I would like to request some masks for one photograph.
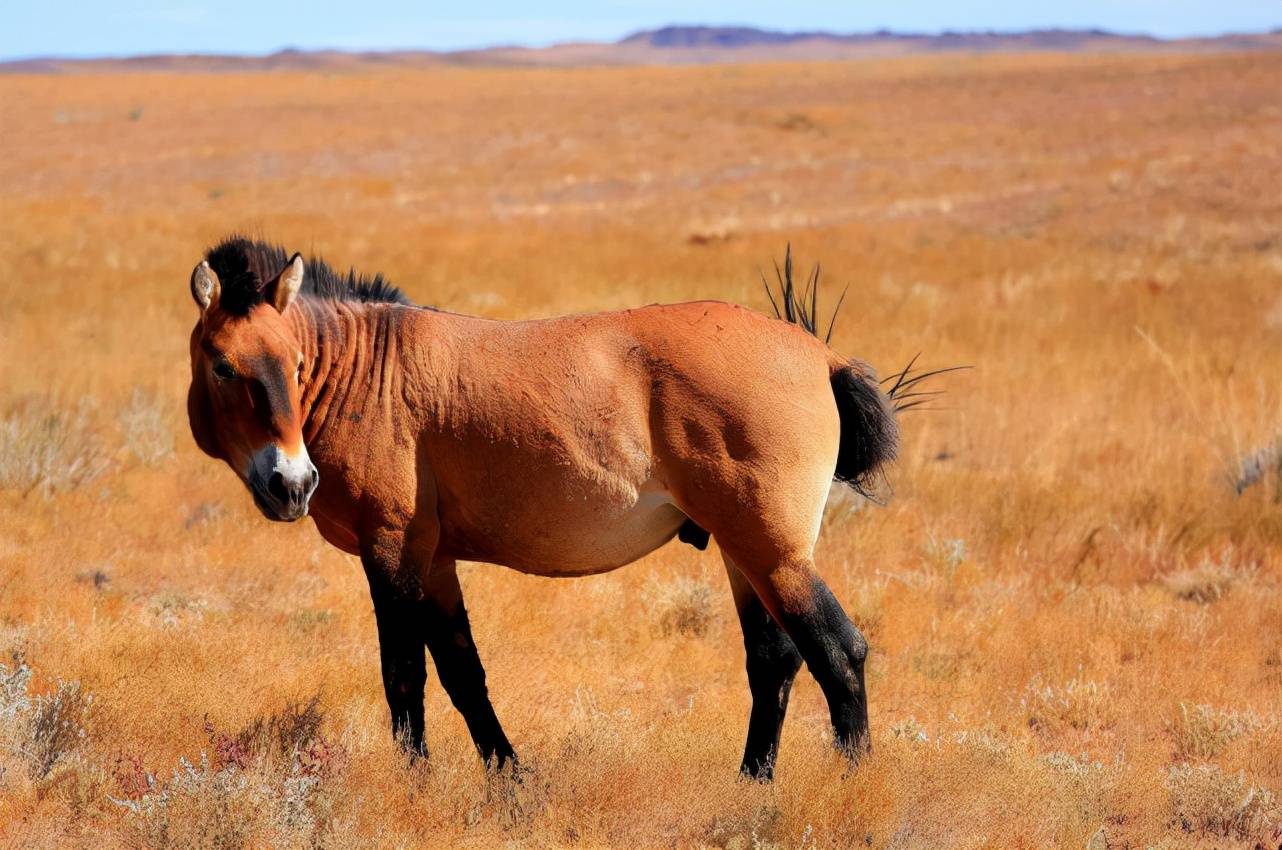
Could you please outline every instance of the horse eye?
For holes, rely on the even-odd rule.
[[[213,368],[214,375],[221,380],[228,381],[232,380],[236,378],[236,373],[232,366],[226,361],[221,360],[216,362]]]

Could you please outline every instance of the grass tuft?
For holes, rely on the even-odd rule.
[[[643,594],[649,615],[661,635],[666,636],[675,634],[691,637],[702,637],[707,634],[715,618],[712,587],[702,579],[679,575],[667,580],[652,580]]]
[[[1192,760],[1208,760],[1217,756],[1237,740],[1250,737],[1275,728],[1278,722],[1274,719],[1266,719],[1253,711],[1233,711],[1202,704],[1192,705],[1180,703],[1178,717],[1168,726],[1175,741],[1175,760],[1182,762]]]
[[[1207,838],[1223,838],[1244,842],[1275,840],[1282,816],[1274,793],[1249,781],[1244,772],[1226,773],[1216,765],[1185,765],[1170,767],[1165,782],[1169,795],[1175,824],[1184,832]]]
[[[35,399],[15,405],[0,421],[0,489],[16,490],[22,494],[38,493],[47,496],[74,489],[102,475],[109,467],[109,458],[104,445],[96,432],[90,405],[84,401],[72,409],[61,408],[46,399]]]
[[[148,467],[173,457],[174,451],[173,431],[163,406],[154,395],[137,388],[132,393],[128,403],[117,417],[126,450],[138,461]]]
[[[1179,599],[1204,604],[1215,602],[1224,596],[1239,578],[1239,571],[1231,564],[1224,560],[1207,558],[1194,567],[1188,569],[1173,571],[1162,576],[1160,580],[1165,589]]]

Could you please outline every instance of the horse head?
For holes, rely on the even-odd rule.
[[[293,521],[305,516],[320,478],[303,442],[301,392],[305,359],[299,338],[286,316],[299,292],[307,269],[298,253],[270,276],[244,257],[229,252],[226,256],[212,254],[193,269],[190,291],[201,312],[190,339],[192,377],[188,397],[189,424],[196,442],[206,454],[226,462],[245,482],[262,514],[274,521]]]

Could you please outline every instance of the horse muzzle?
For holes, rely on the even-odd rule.
[[[319,473],[303,447],[296,456],[288,455],[275,444],[271,444],[254,453],[246,479],[257,506],[267,519],[284,522],[297,520],[307,515],[309,502],[319,482]]]

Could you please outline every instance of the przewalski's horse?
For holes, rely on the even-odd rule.
[[[495,321],[416,307],[380,277],[339,276],[323,263],[236,236],[211,249],[191,275],[191,292],[202,312],[191,336],[190,426],[199,448],[233,468],[267,519],[290,522],[310,514],[326,541],[361,558],[371,591],[393,732],[411,752],[424,753],[425,646],[486,763],[509,764],[515,754],[492,708],[456,574],[456,559],[488,562],[543,576],[578,576],[609,571],[640,558],[677,536],[703,549],[710,533],[721,549],[743,629],[752,706],[741,771],[752,778],[771,778],[792,681],[804,660],[827,698],[837,745],[855,759],[868,742],[864,640],[816,571],[812,555],[833,477],[861,488],[896,453],[895,414],[868,368],[845,359],[796,325],[724,303],[700,302],[533,321]]]

